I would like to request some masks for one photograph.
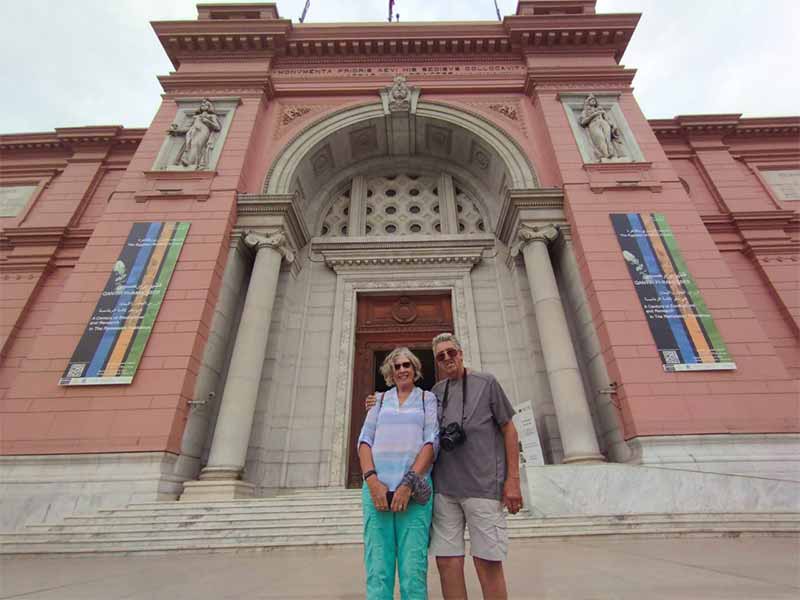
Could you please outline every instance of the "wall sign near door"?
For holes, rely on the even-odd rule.
[[[665,371],[732,370],[736,368],[701,294],[687,267],[664,215],[657,213],[648,214],[629,213],[610,215],[611,220],[626,263],[659,353]]]
[[[133,224],[127,240],[114,265],[92,315],[59,383],[68,386],[79,385],[130,384],[134,377],[190,226],[189,222],[145,222]]]

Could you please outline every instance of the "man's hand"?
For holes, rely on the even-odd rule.
[[[405,485],[400,485],[396,490],[393,497],[391,508],[392,512],[402,512],[406,510],[411,496],[411,490],[409,486]]]
[[[369,395],[368,395],[365,400],[365,407],[368,412],[376,403],[376,395],[377,394],[373,393]]]
[[[510,514],[516,514],[523,507],[523,503],[520,485],[520,481],[519,477],[511,477],[506,479],[504,484],[502,501],[504,505],[508,510]]]
[[[389,507],[387,501],[387,497],[388,487],[380,481],[376,475],[367,478],[367,483],[374,506],[379,511],[388,511]]]

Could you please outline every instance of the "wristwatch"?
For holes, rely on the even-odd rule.
[[[366,481],[369,477],[373,475],[377,475],[377,474],[376,470],[372,469],[373,470],[369,470],[363,474],[363,480]]]

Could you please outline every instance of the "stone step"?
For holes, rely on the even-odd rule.
[[[166,530],[101,532],[97,533],[73,533],[69,535],[49,534],[21,534],[0,542],[0,548],[16,544],[38,545],[43,544],[79,544],[87,542],[104,544],[123,543],[134,545],[163,540],[208,540],[233,538],[243,540],[251,538],[309,538],[330,539],[341,536],[356,536],[361,534],[360,524],[350,525],[320,525],[313,527],[288,529],[276,526],[266,527],[258,526],[247,529],[232,530],[224,527]],[[619,535],[639,531],[659,531],[663,533],[674,533],[698,531],[721,534],[728,533],[795,533],[800,535],[800,529],[786,527],[780,524],[754,524],[746,523],[735,526],[712,524],[701,527],[685,525],[667,527],[651,525],[629,524],[611,527],[603,526],[585,528],[567,527],[557,527],[545,528],[533,526],[508,529],[509,536],[513,538],[536,537],[542,535],[573,536],[587,536],[612,532]]]
[[[169,502],[130,504],[123,508],[117,508],[99,509],[99,513],[117,512],[122,511],[127,512],[131,511],[145,513],[155,510],[176,511],[176,512],[201,510],[254,509],[260,509],[281,510],[307,508],[315,509],[336,508],[360,508],[361,504],[360,498],[354,499],[345,498],[315,499],[278,497],[256,501],[210,502]]]
[[[10,536],[39,533],[90,533],[128,531],[159,531],[206,528],[248,529],[254,527],[284,527],[289,528],[320,525],[362,526],[361,511],[348,511],[348,513],[337,513],[294,515],[288,518],[285,514],[254,515],[250,514],[200,514],[178,519],[171,515],[156,516],[143,522],[142,518],[129,516],[111,517],[70,517],[61,524],[44,524],[31,526],[25,531],[6,534]],[[639,516],[575,517],[540,519],[516,516],[508,516],[508,529],[514,529],[534,527],[539,528],[564,526],[579,527],[591,527],[601,525],[664,525],[686,523],[698,525],[723,525],[729,522],[752,525],[781,523],[784,527],[794,523],[800,528],[800,515],[784,518],[768,515],[743,515],[659,515]]]
[[[284,493],[268,498],[214,502],[156,502],[132,504],[123,508],[104,509],[92,514],[70,516],[60,523],[31,526],[23,531],[0,535],[0,554],[68,554],[194,552],[227,551],[293,546],[360,544],[362,527],[360,490],[355,490],[312,491]],[[691,536],[788,535],[800,537],[800,513],[679,514],[602,515],[537,518],[528,511],[508,518],[508,530],[510,538],[567,539],[575,537],[642,536]]]
[[[126,540],[81,542],[77,543],[51,543],[46,545],[21,543],[15,544],[0,544],[0,554],[7,555],[42,554],[93,554],[126,553],[203,552],[254,550],[292,546],[326,546],[357,545],[362,543],[360,534],[327,537],[313,536],[306,537],[284,536],[260,536],[229,538],[200,538],[149,540],[136,543]],[[682,529],[644,528],[633,530],[622,530],[606,527],[578,533],[566,530],[510,534],[511,539],[568,540],[576,537],[607,538],[624,537],[628,539],[683,537],[735,537],[753,535],[764,535],[800,538],[799,532],[766,531],[761,528],[751,530],[746,529],[732,531],[728,528],[720,529],[700,529],[689,527]]]

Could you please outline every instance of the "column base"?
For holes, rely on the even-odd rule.
[[[187,502],[208,501],[218,501],[242,499],[249,499],[255,497],[255,485],[249,482],[238,480],[203,480],[199,481],[186,481],[184,484],[184,491],[178,500]]]
[[[575,455],[563,458],[562,464],[601,464],[607,462],[604,456],[600,454],[588,454],[586,455]]]

